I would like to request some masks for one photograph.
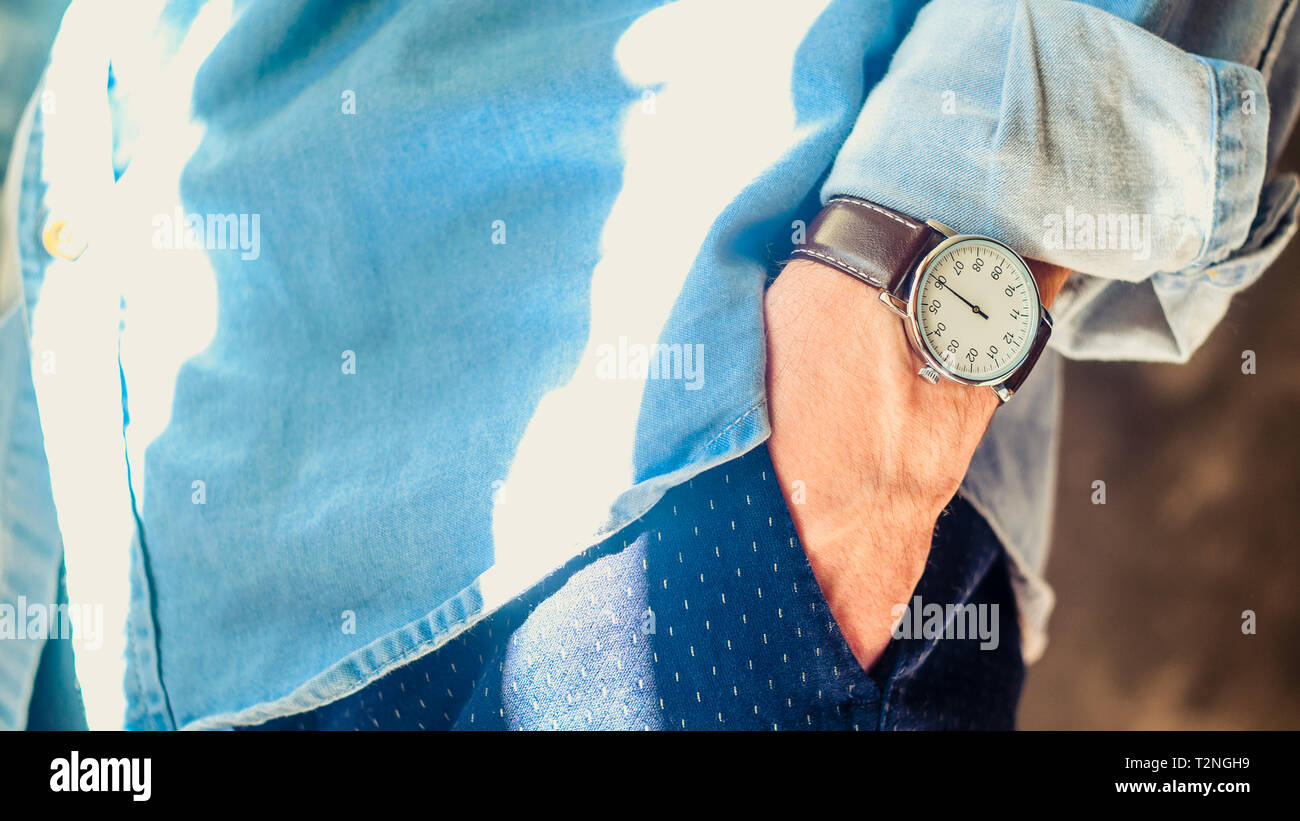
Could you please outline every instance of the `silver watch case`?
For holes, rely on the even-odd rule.
[[[1039,307],[1039,323],[1051,327],[1051,319],[1043,307],[1037,283],[1023,258],[1003,242],[983,235],[959,234],[938,222],[927,220],[927,224],[946,237],[942,242],[926,254],[898,284],[895,291],[907,294],[905,298],[894,292],[881,291],[880,299],[903,319],[909,341],[913,349],[925,364],[918,375],[933,383],[940,377],[968,386],[989,387],[1005,402],[1012,393],[1004,384],[1023,365],[1033,345],[1032,339],[1026,346],[1018,363],[1004,374],[989,380],[977,381],[968,379],[956,373],[930,352],[921,339],[917,300],[921,275],[938,256],[957,243],[977,239],[995,245],[1016,258],[1030,273],[1028,280],[1034,291],[1034,298]]]

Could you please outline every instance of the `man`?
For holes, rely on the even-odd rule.
[[[53,601],[62,539],[72,601],[103,603],[110,624],[124,622],[125,671],[111,650],[77,653],[92,723],[146,728],[311,727],[891,728],[1011,726],[1025,658],[1041,653],[1051,597],[1043,579],[1061,355],[1185,360],[1294,232],[1296,180],[1263,178],[1294,117],[1292,5],[1123,4],[1129,23],[1103,3],[935,3],[418,4],[170,4],[128,12],[75,3],[64,22],[12,184],[16,258],[7,285],[9,469],[31,488],[19,515],[10,502],[6,589]],[[990,302],[956,281],[959,264],[979,279],[1014,324],[947,360],[923,311],[991,324]],[[20,725],[39,648],[6,644],[5,722]],[[913,280],[927,305],[881,304]],[[967,354],[997,378],[953,380]],[[946,616],[911,635],[928,602]],[[1225,36],[1204,20],[1239,19]]]

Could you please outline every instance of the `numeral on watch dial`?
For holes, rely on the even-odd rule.
[[[1010,373],[1023,359],[1036,333],[1039,308],[1036,284],[1022,260],[1001,244],[981,238],[960,239],[944,248],[921,272],[914,301],[921,340],[933,357],[955,376],[974,382],[993,382]]]

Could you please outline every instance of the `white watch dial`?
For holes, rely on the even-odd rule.
[[[954,375],[973,382],[991,382],[1010,373],[1023,361],[1038,330],[1040,306],[1036,283],[1020,258],[1000,243],[984,238],[960,239],[942,250],[921,273],[915,294],[915,313],[923,346]]]

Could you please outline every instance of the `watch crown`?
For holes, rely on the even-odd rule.
[[[936,384],[939,378],[939,372],[927,364],[919,370],[918,375],[919,376],[931,384]]]

